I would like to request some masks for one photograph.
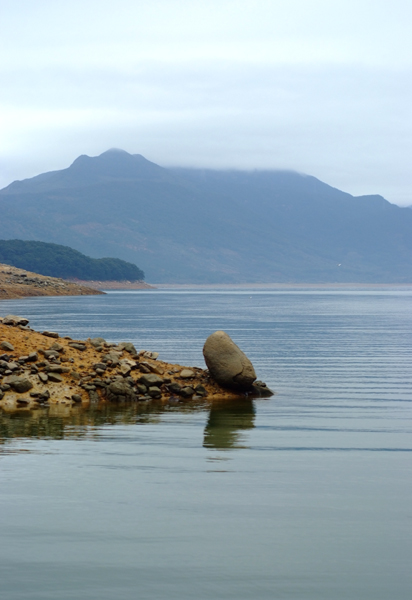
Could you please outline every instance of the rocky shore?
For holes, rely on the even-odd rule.
[[[96,295],[104,293],[96,289],[82,284],[69,282],[63,279],[45,276],[34,273],[4,264],[0,264],[0,299],[16,299],[25,297],[48,296]]]
[[[34,410],[53,404],[74,405],[107,402],[149,402],[154,400],[172,403],[188,402],[192,400],[239,399],[247,397],[273,395],[264,383],[256,381],[245,390],[227,389],[212,378],[209,370],[168,363],[159,360],[156,352],[137,350],[130,342],[110,343],[99,337],[85,340],[74,340],[67,336],[62,337],[56,332],[36,332],[30,328],[28,320],[18,316],[9,315],[0,319],[0,408],[7,411]]]

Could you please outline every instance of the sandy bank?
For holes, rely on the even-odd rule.
[[[27,297],[46,296],[64,296],[87,295],[95,295],[103,293],[97,289],[76,283],[72,283],[59,278],[44,276],[4,264],[0,264],[0,299],[15,299]]]

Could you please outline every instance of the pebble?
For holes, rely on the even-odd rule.
[[[186,379],[193,378],[195,375],[194,371],[190,369],[183,369],[180,373],[180,377]]]
[[[0,348],[4,350],[10,351],[14,351],[14,346],[10,343],[6,341],[2,341],[0,344]]]

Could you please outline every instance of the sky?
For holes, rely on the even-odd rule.
[[[412,37],[410,31],[412,3],[408,0],[85,0],[1,0],[0,11],[0,187],[40,173],[68,167],[79,154],[97,155],[114,147],[142,155],[161,166],[185,166],[225,169],[290,169],[309,174],[354,195],[380,194],[393,203],[412,206]]]

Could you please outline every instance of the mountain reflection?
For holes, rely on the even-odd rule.
[[[34,411],[20,410],[13,412],[0,411],[0,447],[9,440],[17,438],[49,438],[53,439],[76,438],[93,438],[101,427],[108,426],[142,424],[159,422],[163,414],[179,412],[195,412],[209,410],[209,415],[204,434],[204,447],[221,449],[236,447],[239,441],[240,431],[254,427],[255,410],[253,400],[244,398],[240,404],[234,404],[227,402],[216,402],[212,404],[205,402],[171,405],[157,404],[153,402],[146,404],[139,403],[127,404],[107,404],[84,406],[53,405],[48,408],[40,408]]]

